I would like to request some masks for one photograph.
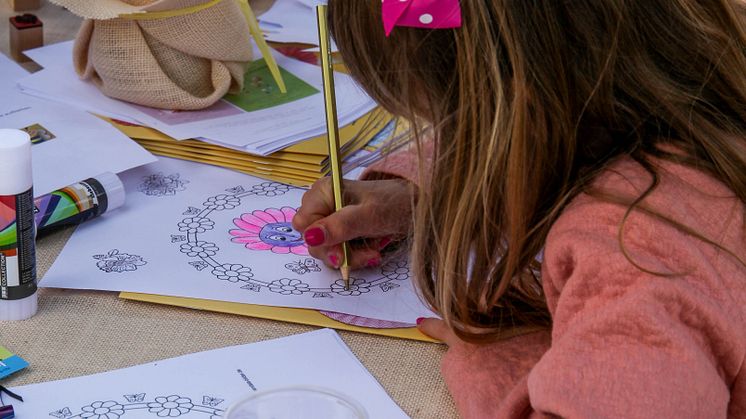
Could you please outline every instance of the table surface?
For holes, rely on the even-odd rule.
[[[119,299],[115,293],[41,289],[39,293],[39,313],[31,319],[21,322],[0,322],[0,343],[30,361],[31,367],[3,382],[8,387],[97,373],[191,353],[285,336],[310,331],[313,327],[252,318],[150,304]],[[341,331],[342,338],[357,356],[407,414],[415,418],[456,417],[455,410],[439,372],[439,364],[446,348],[440,345]],[[44,22],[46,44],[74,38],[80,20],[63,9],[44,2],[43,7],[35,12]],[[38,270],[41,279],[59,253],[73,230],[68,229],[40,239],[37,245]],[[8,17],[13,16],[9,0],[0,0],[0,52],[8,54]],[[26,69],[34,70],[35,64],[25,64]]]

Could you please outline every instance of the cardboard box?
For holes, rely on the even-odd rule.
[[[40,9],[41,5],[41,0],[11,0],[12,8],[14,12],[27,11]]]
[[[31,61],[23,52],[27,50],[43,46],[43,23],[35,15],[27,14],[22,15],[9,18],[10,22],[9,28],[10,32],[9,40],[10,42],[10,51],[11,55],[16,61],[20,62]]]

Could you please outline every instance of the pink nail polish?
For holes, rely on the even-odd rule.
[[[381,261],[380,258],[373,258],[369,260],[368,261],[366,265],[369,268],[374,268],[379,266]]]
[[[387,237],[385,238],[383,238],[379,243],[379,250],[383,250],[386,247],[392,242],[391,238]]]
[[[416,324],[419,325],[426,319],[422,317],[416,319]]]
[[[337,255],[330,255],[329,258],[330,263],[336,268],[339,267],[339,259]]]
[[[309,229],[305,232],[304,237],[307,244],[311,246],[318,246],[322,245],[325,241],[325,237],[324,233],[322,229],[317,227]]]

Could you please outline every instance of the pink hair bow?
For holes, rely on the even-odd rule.
[[[382,13],[385,32],[388,37],[395,26],[425,28],[455,28],[461,26],[462,20],[460,5],[458,0],[382,0]]]

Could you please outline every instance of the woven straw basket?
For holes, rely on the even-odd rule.
[[[226,94],[240,91],[243,86],[244,73],[252,57],[251,37],[246,18],[235,0],[212,1],[200,0],[50,0],[85,19],[76,39],[74,49],[74,66],[81,78],[91,80],[108,96],[141,105],[164,109],[183,110],[198,110],[212,105]],[[209,7],[179,16],[141,19],[142,16],[157,16],[159,12],[191,9],[208,3]]]

